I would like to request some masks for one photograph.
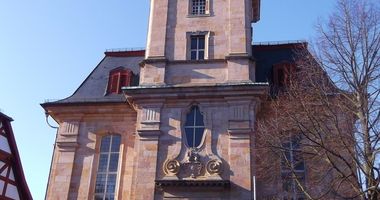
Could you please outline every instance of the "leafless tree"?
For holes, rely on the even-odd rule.
[[[380,1],[360,0],[338,0],[336,8],[326,24],[319,25],[317,29],[320,36],[316,39],[313,55],[304,49],[298,50],[297,62],[294,72],[290,74],[285,88],[280,88],[275,98],[270,100],[269,109],[273,112],[259,115],[257,146],[259,154],[272,156],[264,156],[257,162],[261,166],[258,170],[258,175],[265,176],[265,171],[273,167],[280,170],[289,169],[288,174],[296,186],[296,190],[309,199],[328,199],[334,197],[343,198],[376,200],[380,198],[380,98]],[[298,165],[304,162],[306,166],[307,181],[299,174]],[[289,144],[294,138],[298,138],[300,149],[289,148]],[[278,157],[281,163],[273,166],[273,160],[265,160],[272,157]]]

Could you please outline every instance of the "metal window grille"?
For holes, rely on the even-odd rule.
[[[206,0],[192,0],[192,14],[195,15],[202,15],[206,13]]]

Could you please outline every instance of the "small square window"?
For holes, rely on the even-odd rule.
[[[207,0],[191,0],[191,14],[194,15],[202,15],[206,14],[206,10]]]

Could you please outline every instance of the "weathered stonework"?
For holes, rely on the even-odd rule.
[[[60,101],[43,104],[44,110],[58,122],[59,127],[47,193],[47,199],[94,199],[99,162],[102,137],[113,134],[121,135],[121,140],[115,188],[115,199],[253,199],[256,191],[263,197],[282,190],[279,181],[273,183],[271,189],[254,185],[257,169],[256,160],[259,159],[255,148],[257,113],[272,112],[262,104],[266,102],[271,69],[262,71],[264,82],[257,82],[259,67],[253,55],[251,24],[259,19],[259,0],[207,0],[207,12],[199,16],[191,15],[189,9],[191,0],[151,0],[148,36],[146,51],[114,52],[106,54],[106,58],[72,96]],[[108,71],[121,66],[127,66],[139,80],[139,84],[121,88],[124,94],[107,94]],[[193,106],[197,106],[203,118],[202,127],[204,131],[198,147],[189,147],[185,127],[186,117]],[[190,35],[202,33],[205,37],[205,60],[190,60]]]

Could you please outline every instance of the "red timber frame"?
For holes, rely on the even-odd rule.
[[[7,139],[8,143],[11,153],[4,151],[0,149],[0,161],[4,163],[4,165],[0,167],[0,180],[4,181],[4,186],[2,191],[0,191],[0,199],[8,200],[12,200],[14,198],[7,197],[6,194],[7,189],[10,185],[14,185],[17,189],[18,193],[20,199],[25,200],[31,200],[33,199],[29,190],[28,186],[26,182],[19,155],[16,143],[10,122],[14,120],[11,118],[0,112],[0,123],[1,121],[0,130],[0,135],[5,137]],[[13,181],[10,175],[11,175],[11,171],[13,171]]]

